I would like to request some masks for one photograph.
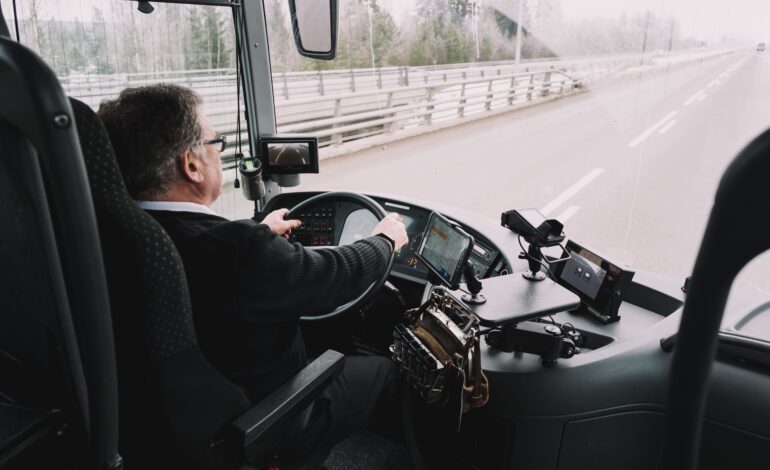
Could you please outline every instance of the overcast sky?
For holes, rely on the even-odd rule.
[[[594,17],[619,18],[624,12],[628,15],[651,10],[661,17],[675,17],[679,22],[683,35],[696,37],[703,40],[717,39],[728,36],[755,41],[770,41],[770,0],[560,0],[564,19],[568,21]],[[386,7],[398,22],[406,20],[418,0],[378,0],[378,3]],[[517,0],[478,0],[482,4],[492,5],[503,4],[517,5]]]
[[[708,40],[727,36],[754,41],[770,41],[770,0],[561,0],[563,16],[566,21],[600,16],[601,17],[617,18],[624,13],[630,15],[650,9],[660,16],[677,18],[680,23],[683,35]],[[94,0],[42,0],[41,4],[47,19],[53,16],[59,18],[89,20],[93,6],[102,3]],[[413,20],[411,13],[418,0],[378,0],[379,4],[387,8],[398,22]],[[516,5],[517,0],[478,0],[482,4],[505,4]],[[0,0],[7,17],[12,16],[11,0]],[[30,0],[17,0],[17,6],[23,11]],[[131,8],[136,8],[133,1]],[[344,2],[354,0],[338,0]]]
[[[630,14],[651,9],[660,16],[673,16],[679,21],[684,35],[707,39],[713,39],[729,36],[756,41],[764,41],[770,39],[770,0],[561,0],[562,9],[565,19],[578,19],[596,16],[617,17],[625,12]]]

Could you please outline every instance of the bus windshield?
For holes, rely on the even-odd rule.
[[[319,175],[303,175],[300,186],[283,191],[356,190],[454,206],[497,220],[503,210],[532,207],[564,223],[566,235],[621,264],[683,278],[691,272],[720,176],[737,152],[770,124],[770,88],[770,56],[764,53],[770,4],[762,0],[738,0],[729,4],[715,0],[340,0],[336,60],[321,61],[300,57],[293,42],[288,1],[263,0],[270,58],[271,71],[274,102],[259,105],[274,105],[278,132],[317,136],[321,158]],[[154,2],[151,15],[138,12],[136,3],[122,0],[15,0],[0,0],[13,36],[40,54],[57,74],[66,92],[96,108],[102,99],[113,97],[125,87],[164,82],[180,83],[198,90],[214,128],[229,139],[222,161],[229,176],[215,209],[229,218],[249,217],[254,209],[232,185],[237,110],[244,112],[243,94],[237,90],[235,28],[230,7]],[[745,269],[736,285],[742,294],[770,296],[770,260],[760,256]]]

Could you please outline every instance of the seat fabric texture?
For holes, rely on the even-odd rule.
[[[120,406],[120,451],[130,468],[215,468],[225,466],[226,457],[218,454],[210,444],[217,438],[230,422],[249,408],[250,404],[244,391],[228,381],[212,368],[198,348],[192,317],[190,299],[182,261],[170,238],[156,221],[137,206],[125,187],[108,135],[95,113],[82,102],[71,99],[95,207],[108,282],[117,353]]]

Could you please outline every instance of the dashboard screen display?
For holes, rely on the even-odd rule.
[[[561,279],[591,299],[596,299],[598,293],[607,275],[607,271],[601,267],[602,259],[593,253],[583,248],[570,253],[571,259],[565,262],[565,265],[561,273]]]
[[[260,140],[263,167],[266,174],[284,174],[319,173],[317,139],[313,137],[264,136]]]
[[[396,212],[400,214],[405,225],[409,242],[396,252],[394,260],[394,268],[403,272],[409,272],[428,273],[427,267],[416,257],[416,250],[421,241],[425,225],[425,218],[422,214],[405,207],[395,207],[386,203],[385,207],[388,212]],[[371,236],[372,231],[378,222],[374,215],[366,209],[357,209],[349,213],[345,220],[338,244],[343,245]]]
[[[472,237],[444,217],[434,212],[430,217],[418,255],[431,270],[435,272],[448,287],[456,288],[462,275],[463,269],[474,243]]]
[[[305,142],[299,142],[297,143],[268,143],[267,146],[269,165],[274,166],[301,165],[306,165],[310,164],[310,153],[309,144]]]

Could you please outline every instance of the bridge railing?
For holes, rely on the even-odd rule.
[[[618,68],[630,63],[645,63],[654,59],[653,55],[627,55],[568,57],[537,59],[527,59],[518,64],[511,60],[480,63],[476,62],[428,66],[400,66],[335,70],[286,72],[273,74],[274,91],[276,98],[286,100],[307,96],[321,96],[343,92],[355,92],[399,86],[408,87],[419,83],[428,84],[468,78],[484,78],[489,76],[552,69],[571,73],[581,69],[589,70],[598,66],[615,64]],[[111,97],[124,88],[162,82],[175,83],[196,88],[205,95],[205,89],[227,85],[235,87],[235,68],[230,68],[198,70],[109,74],[75,74],[59,78],[69,94],[97,104],[103,99]]]
[[[556,71],[503,74],[491,77],[449,81],[440,84],[418,85],[407,87],[392,87],[381,90],[356,93],[340,93],[318,97],[276,102],[277,129],[281,133],[299,133],[318,137],[320,147],[332,146],[405,129],[462,119],[479,113],[492,112],[536,101],[570,94],[580,87],[580,81],[562,72]],[[208,114],[213,126],[228,136],[230,142],[235,142],[235,125],[228,129],[223,123],[235,113],[235,103],[230,107],[220,108]],[[227,168],[232,167],[234,150],[231,146],[223,154],[223,162]],[[242,130],[242,138],[246,140],[246,132]]]
[[[474,114],[512,106],[549,97],[573,92],[580,82],[563,72],[546,70],[538,72],[510,73],[470,79],[457,79],[405,87],[392,87],[374,91],[355,93],[341,93],[319,97],[276,102],[277,123],[279,132],[312,134],[318,137],[320,146],[335,145],[377,134],[392,132],[399,129],[426,125],[465,117]]]
[[[272,75],[278,132],[311,134],[318,137],[320,146],[326,147],[394,131],[464,118],[471,115],[516,106],[554,96],[572,93],[580,86],[633,67],[648,66],[661,59],[648,54],[527,60],[520,64],[509,61],[444,65],[423,67],[390,67],[364,69],[277,73]],[[236,80],[234,68],[180,72],[148,73],[91,76],[85,75],[65,77],[61,79],[67,93],[96,108],[103,99],[115,97],[123,88],[162,82],[177,83],[195,88],[202,96],[206,113],[213,127],[234,142],[236,130]],[[661,60],[675,63],[715,55],[720,51],[692,51],[684,53],[670,54]],[[231,144],[222,155],[226,166],[231,166],[235,151]],[[244,129],[241,135],[245,142],[247,135]],[[241,103],[242,124],[244,107]]]

